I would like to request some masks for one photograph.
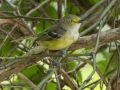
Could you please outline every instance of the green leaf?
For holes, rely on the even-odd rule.
[[[56,84],[51,82],[50,81],[47,85],[46,90],[56,90]]]

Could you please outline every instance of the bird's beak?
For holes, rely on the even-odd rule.
[[[80,23],[87,22],[85,20],[79,20],[78,23]]]

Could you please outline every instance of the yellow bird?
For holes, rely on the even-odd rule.
[[[69,46],[73,43],[76,42],[79,36],[79,30],[80,26],[83,21],[79,16],[69,14],[65,16],[60,19],[59,19],[58,23],[57,23],[54,25],[46,29],[46,30],[39,34],[34,36],[30,36],[29,39],[31,38],[35,40],[33,41],[40,45],[44,48],[50,50],[58,50],[63,49]]]

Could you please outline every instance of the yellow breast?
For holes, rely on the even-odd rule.
[[[79,33],[77,32],[72,33],[74,32],[71,33],[70,31],[69,33],[67,33],[63,36],[61,38],[48,41],[41,41],[38,43],[49,49],[50,50],[59,50],[65,48],[69,46],[76,41],[77,41],[78,37],[79,37]]]

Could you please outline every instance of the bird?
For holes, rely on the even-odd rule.
[[[82,22],[84,22],[84,20],[82,20],[79,16],[71,14],[67,14],[69,15],[65,15],[64,17],[60,18],[56,24],[51,26],[52,27],[49,27],[41,33],[40,33],[36,35],[30,36],[29,39],[32,40],[39,45],[48,50],[61,50],[69,46],[78,40],[79,34],[79,29],[81,25]]]
[[[58,50],[68,47],[66,46],[70,46],[72,43],[76,42],[79,36],[79,30],[81,23],[85,20],[82,20],[79,16],[75,15],[74,15],[69,14],[65,16],[59,20],[57,24],[52,26],[48,28],[43,32],[35,36],[36,37],[35,41],[36,43],[41,45],[45,47],[50,50]]]

